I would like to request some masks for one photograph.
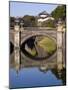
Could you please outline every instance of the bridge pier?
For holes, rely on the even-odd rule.
[[[20,28],[18,24],[18,22],[16,22],[16,24],[14,28],[14,55],[15,67],[16,71],[18,72],[20,68]]]
[[[59,73],[63,68],[63,26],[61,21],[58,22],[57,35],[57,67]],[[59,74],[60,76],[60,73]]]

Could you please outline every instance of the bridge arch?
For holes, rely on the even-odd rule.
[[[11,41],[9,42],[10,46],[10,54],[12,54],[14,50],[14,45]]]
[[[55,37],[46,33],[41,34],[43,33],[34,33],[32,34],[27,34],[23,37],[21,37],[21,46],[22,44],[23,43],[28,39],[34,36],[45,36],[51,39],[56,43],[57,43],[57,39],[55,35]]]
[[[45,59],[38,60],[28,57],[23,53],[21,51],[21,57],[29,61],[36,61],[34,62],[39,61],[37,62],[46,61],[44,60],[49,61],[54,60],[57,56],[57,52],[55,51],[51,56]]]
[[[32,34],[27,34],[23,37],[22,37],[21,41],[21,45],[27,40],[32,37],[35,36],[43,36],[47,37],[51,39],[55,42],[57,48],[57,41],[56,43],[57,39],[58,38],[51,36],[53,35],[46,34],[48,33],[42,33],[44,34],[40,33],[34,33]],[[49,57],[45,59],[47,60],[51,60],[55,58],[56,56],[56,51],[53,53],[54,54]],[[26,58],[27,60],[31,60],[31,61],[36,59],[33,59],[29,57],[28,57],[23,53],[21,52],[22,57]],[[43,60],[44,60],[44,59],[43,58]]]

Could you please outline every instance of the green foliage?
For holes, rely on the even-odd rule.
[[[37,44],[50,54],[52,54],[56,49],[56,43],[51,39],[47,37],[44,37],[41,41],[37,42],[39,43]]]
[[[36,25],[36,20],[34,16],[25,15],[23,18],[24,23],[24,27],[35,27]]]
[[[36,56],[36,52],[35,48],[31,49],[29,47],[28,53],[32,55],[32,56]]]
[[[14,27],[14,22],[15,18],[14,17],[10,17],[10,27]]]
[[[50,20],[42,22],[42,25],[40,26],[45,27],[55,27],[55,25],[54,21]]]
[[[56,20],[58,20],[60,18],[63,20],[67,19],[66,18],[66,6],[65,5],[61,5],[57,7],[51,14],[55,19]]]

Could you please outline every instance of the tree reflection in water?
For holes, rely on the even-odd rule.
[[[62,80],[63,85],[66,85],[66,69],[64,68],[61,70],[60,71],[56,68],[52,68],[51,70],[50,68],[51,72],[55,75],[56,78]],[[47,68],[41,69],[43,68],[39,68],[40,71],[44,73],[46,73],[49,69]]]
[[[51,69],[51,72],[55,75],[57,79],[61,79],[64,86],[65,84],[66,86],[66,69],[64,67],[59,73],[58,70],[57,71],[54,67],[54,69]]]

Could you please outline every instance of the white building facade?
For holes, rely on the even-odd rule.
[[[45,22],[49,20],[55,21],[54,20],[54,18],[45,11],[41,12],[38,16],[38,21],[37,19],[38,23],[39,27],[43,21],[44,22],[45,20]]]

